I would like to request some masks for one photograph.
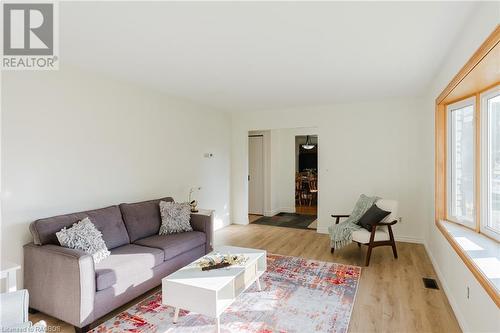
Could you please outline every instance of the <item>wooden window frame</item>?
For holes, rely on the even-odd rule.
[[[474,194],[475,212],[475,223],[472,228],[476,233],[481,233],[481,171],[481,121],[481,94],[500,84],[499,74],[496,68],[491,68],[494,72],[493,78],[488,78],[487,82],[480,80],[473,80],[472,86],[469,81],[460,87],[460,84],[466,82],[466,79],[474,76],[474,70],[480,68],[481,63],[492,50],[498,50],[497,44],[500,48],[500,23],[491,34],[456,75],[435,100],[435,221],[436,225],[455,251],[495,303],[500,308],[500,295],[495,287],[457,242],[441,221],[457,222],[448,217],[448,200],[447,196],[448,188],[447,180],[448,166],[447,160],[448,156],[448,119],[447,105],[475,96],[475,106],[474,110],[475,122],[475,190]],[[464,85],[470,85],[465,93],[458,93]],[[461,224],[459,226],[468,227]],[[492,238],[495,242],[499,242]]]
[[[475,122],[477,101],[475,95],[452,103],[446,104],[447,121],[448,120],[453,112],[464,107],[471,105],[473,108],[473,116],[474,122],[473,127],[473,136],[476,134],[477,130]],[[451,215],[450,209],[452,198],[451,200],[451,195],[447,195],[447,199],[446,220],[455,222],[469,228],[474,229],[476,222],[476,216],[474,216],[472,221],[460,220],[455,216]],[[453,134],[451,132],[451,121],[446,122],[447,129],[446,143],[447,147],[451,147]],[[452,162],[451,164],[452,154],[451,149],[447,149],[447,175],[451,174]],[[447,182],[447,189],[446,187],[447,194],[452,192],[452,186],[451,182]],[[478,152],[476,151],[477,145],[475,143],[473,156],[474,159],[478,156]],[[477,209],[476,195],[474,192],[474,213]],[[473,188],[476,189],[476,178],[473,181]],[[475,164],[474,166],[474,174],[477,172]],[[474,137],[474,143],[477,139]]]
[[[487,101],[491,95],[500,96],[500,84],[494,87],[485,91],[480,94],[480,104],[481,110],[478,110],[481,117],[481,123],[482,129],[480,146],[481,150],[481,156],[484,156],[483,160],[488,159],[487,163],[483,163],[481,171],[481,183],[483,186],[481,194],[483,198],[480,209],[481,213],[481,218],[479,226],[480,232],[481,233],[497,241],[500,241],[500,232],[489,227],[488,228],[487,222],[489,210],[488,201],[487,197],[489,196],[488,187],[483,185],[489,183],[488,174],[488,165],[490,162],[488,158],[489,150],[488,144],[490,142],[488,125],[488,118]]]

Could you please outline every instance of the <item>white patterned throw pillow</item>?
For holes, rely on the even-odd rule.
[[[161,235],[177,233],[190,231],[194,231],[193,230],[190,224],[190,203],[178,203],[172,202],[160,201],[160,211],[162,222],[159,233]]]
[[[110,255],[101,233],[90,220],[89,218],[85,218],[74,224],[69,228],[64,228],[57,232],[56,236],[61,246],[84,251],[92,256],[95,263],[98,263]]]

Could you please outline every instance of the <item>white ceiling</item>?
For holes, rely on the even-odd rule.
[[[60,35],[61,65],[70,64],[105,73],[157,89],[168,94],[230,111],[246,111],[326,104],[396,97],[417,96],[423,93],[476,4],[471,2],[350,2],[219,2],[215,3],[167,2],[62,2],[60,6]]]

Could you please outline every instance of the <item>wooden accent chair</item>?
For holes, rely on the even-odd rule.
[[[374,224],[371,232],[363,228],[357,230],[352,233],[352,240],[357,243],[359,248],[362,245],[367,245],[368,247],[366,258],[366,266],[369,265],[372,249],[379,246],[391,246],[395,260],[398,259],[396,245],[391,226],[398,222],[397,218],[398,202],[394,200],[380,199],[375,203],[379,208],[391,212],[391,213],[378,223]],[[340,218],[345,218],[350,216],[348,215],[330,215],[337,220],[335,221],[336,225],[340,222]],[[334,253],[334,248],[331,248],[331,253]]]

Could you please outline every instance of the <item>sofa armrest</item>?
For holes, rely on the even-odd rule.
[[[210,253],[213,249],[213,234],[214,230],[213,221],[214,215],[212,210],[203,211],[199,210],[201,211],[197,213],[192,213],[191,216],[190,223],[193,229],[193,230],[203,232],[206,234],[206,240],[205,253]]]
[[[55,317],[78,327],[84,326],[94,321],[94,301],[96,290],[94,259],[84,252],[55,245],[37,245],[30,243],[24,246],[24,287],[29,290],[30,298],[30,307]]]

